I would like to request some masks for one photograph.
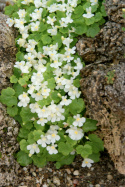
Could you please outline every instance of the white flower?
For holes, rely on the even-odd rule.
[[[69,38],[63,38],[62,36],[62,43],[68,47],[69,47],[70,43],[74,40],[72,39],[68,37]]]
[[[60,136],[56,134],[59,133],[57,131],[53,131],[52,134],[48,134],[47,136],[48,140],[50,140],[51,143],[54,143],[60,139]]]
[[[28,61],[27,63],[24,61],[20,61],[22,62],[16,62],[14,66],[15,67],[19,68],[22,72],[23,73],[29,73],[29,70],[28,69],[32,66]]]
[[[47,32],[50,33],[53,37],[53,35],[57,35],[57,27],[52,27],[52,29],[48,29]]]
[[[98,0],[90,0],[91,4],[91,5],[95,5],[98,4]]]
[[[42,6],[42,4],[41,0],[34,0],[35,7],[38,8]]]
[[[40,23],[40,21],[36,21],[34,24],[34,22],[30,23],[31,27],[31,30],[34,31],[38,31]]]
[[[22,47],[24,47],[26,40],[23,38],[19,38],[17,41],[18,45]]]
[[[20,3],[24,4],[28,4],[27,5],[32,1],[30,0],[25,0]]]
[[[32,74],[31,80],[34,85],[38,85],[41,84],[41,83],[43,80],[44,79],[42,74],[40,73],[42,72],[36,72],[38,73],[33,73],[33,76]]]
[[[25,9],[21,9],[17,12],[20,18],[24,18],[26,13]]]
[[[47,15],[47,20],[48,18],[47,23],[53,26],[55,21],[56,21],[55,15],[53,18],[52,18],[48,16]]]
[[[76,49],[75,45],[73,48],[65,47],[66,52],[68,52],[69,54],[73,54],[77,51],[75,51]]]
[[[54,132],[54,131],[59,129],[59,126],[57,125],[51,125],[48,131],[46,132],[50,134]]]
[[[94,164],[94,161],[88,158],[85,158],[83,162],[82,163],[82,167],[86,167],[86,165],[89,169],[91,166],[93,162]]]
[[[42,88],[41,92],[43,96],[45,96],[46,99],[47,97],[47,95],[48,97],[51,90],[48,88]]]
[[[57,148],[56,150],[57,145],[55,144],[56,145],[49,146],[48,145],[46,149],[48,150],[49,154],[57,154],[58,152]]]
[[[32,113],[38,113],[40,109],[40,107],[37,103],[33,103],[29,105],[29,109],[30,108]]]
[[[86,9],[87,14],[83,14],[83,17],[90,18],[94,16],[95,15],[91,13],[91,7],[87,8]]]
[[[26,23],[26,22],[23,18],[21,19],[15,19],[15,25],[14,26],[22,30],[24,30],[25,26],[24,28],[24,23]]]
[[[86,118],[82,117],[81,119],[79,114],[78,114],[75,116],[72,117],[76,119],[75,120],[73,123],[74,126],[82,127],[86,120]]]
[[[8,17],[6,22],[9,26],[9,27],[13,26],[13,25],[15,22],[13,19],[9,18]]]
[[[48,120],[44,118],[40,118],[37,122],[37,124],[41,124],[39,125],[44,126],[45,124],[45,122],[46,124]]]
[[[41,134],[41,139],[40,139],[36,142],[43,147],[46,147],[48,143],[49,144],[50,144],[50,140],[48,140],[46,136],[42,135]]]
[[[30,102],[30,98],[28,97],[27,93],[23,92],[24,93],[18,96],[18,97],[20,101],[18,104],[19,107],[24,106],[22,107],[26,107],[29,102]]]
[[[53,4],[49,7],[46,8],[48,9],[50,13],[55,12],[57,9],[58,11],[58,5],[55,3]]]
[[[41,9],[35,9],[33,13],[29,15],[33,18],[32,19],[31,21],[41,20],[41,16],[43,9],[44,8],[39,8]]]
[[[71,18],[71,13],[70,13],[65,17],[67,18],[61,18],[61,21],[65,23],[66,24],[74,22],[73,21]]]
[[[68,106],[72,101],[71,99],[67,99],[67,96],[62,96],[62,102],[61,100],[60,105],[64,105]]]
[[[40,150],[37,144],[32,144],[27,146],[27,150],[31,151],[30,152],[29,156],[31,156],[35,153],[39,153],[40,151]]]
[[[36,101],[38,101],[43,99],[43,97],[41,93],[41,91],[38,91],[40,92],[34,93],[31,94],[32,98],[35,98]]]
[[[69,133],[69,137],[74,140],[81,140],[79,139],[83,138],[84,134],[83,135],[83,130],[79,128],[75,127],[71,127],[65,131],[67,132],[65,133]]]

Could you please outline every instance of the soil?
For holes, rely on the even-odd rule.
[[[81,166],[82,158],[78,156],[77,156],[75,160],[72,164],[68,166],[64,166],[63,168],[57,170],[54,165],[53,163],[47,163],[49,164],[45,167],[41,169],[31,165],[27,167],[19,167],[17,172],[17,176],[15,176],[19,179],[14,181],[10,184],[5,186],[6,187],[13,187],[11,186],[18,187],[48,187],[57,187],[55,186],[64,187],[74,187],[78,186],[83,187],[125,187],[125,179],[124,175],[119,174],[115,169],[113,163],[110,158],[106,150],[102,153],[100,162],[98,163],[94,163],[92,167],[90,169],[88,168],[82,168]],[[5,187],[3,186],[5,185],[1,186],[0,187]]]

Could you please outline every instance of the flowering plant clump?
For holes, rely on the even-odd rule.
[[[104,24],[104,16],[106,16],[103,4],[103,1],[93,0],[23,0],[17,0],[15,4],[5,8],[5,13],[11,17],[6,20],[9,27],[13,26],[18,28],[19,34],[16,40],[16,43],[18,50],[12,76],[10,78],[10,82],[13,83],[13,88],[3,89],[0,98],[1,102],[7,105],[7,113],[20,123],[21,127],[18,136],[18,140],[20,144],[20,150],[17,154],[17,161],[23,166],[33,163],[39,167],[45,166],[48,161],[52,161],[56,162],[56,169],[66,164],[71,164],[78,153],[85,159],[82,164],[83,167],[87,166],[90,167],[91,163],[99,161],[100,154],[99,152],[104,150],[102,140],[94,134],[87,135],[87,132],[96,130],[96,125],[97,121],[82,117],[84,116],[85,110],[85,105],[83,99],[79,97],[81,96],[80,85],[80,71],[84,66],[84,64],[76,52],[75,44],[76,44],[78,35],[86,34],[89,37],[94,37],[99,31],[99,25]]]

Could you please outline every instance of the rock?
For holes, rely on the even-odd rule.
[[[9,79],[12,74],[13,65],[16,60],[15,59],[16,50],[15,45],[15,34],[16,36],[14,29],[11,28],[7,26],[6,21],[8,17],[5,15],[1,13],[0,14],[0,91],[4,88],[10,86],[10,82]]]
[[[106,24],[102,28],[99,34],[95,38],[89,39],[91,38],[82,37],[77,44],[78,52],[87,63],[87,65],[81,71],[81,76],[82,78],[80,82],[81,86],[81,89],[86,106],[86,117],[94,119],[98,121],[98,129],[96,132],[104,141],[104,145],[108,152],[116,167],[121,174],[125,174],[125,131],[124,127],[125,121],[125,62],[124,57],[125,47],[125,43],[123,39],[125,35],[125,32],[122,31],[122,26],[125,25],[125,19],[120,20],[122,13],[122,8],[125,6],[121,0],[114,1],[110,0],[106,0],[106,8],[108,16],[108,20]],[[117,15],[115,20],[114,15]],[[109,7],[111,8],[109,11]]]
[[[78,174],[79,176],[79,171],[77,170],[76,169],[73,173],[73,175],[77,176]]]
[[[107,179],[110,180],[114,179],[113,178],[113,176],[111,175],[107,175]]]
[[[60,184],[60,179],[58,177],[54,176],[53,179],[53,183],[57,185],[58,187]]]

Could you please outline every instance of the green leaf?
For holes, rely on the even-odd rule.
[[[58,30],[63,34],[68,33],[69,28],[67,27],[62,27]]]
[[[34,128],[35,126],[36,130],[39,130],[44,131],[45,127],[40,125],[39,123],[38,125],[36,120],[34,123]]]
[[[56,3],[56,0],[48,0],[46,4],[48,6],[52,5],[52,4]]]
[[[28,122],[28,123],[23,124],[23,127],[27,129],[28,130],[32,129],[33,125],[33,123],[32,122]]]
[[[92,18],[85,18],[85,21],[86,25],[92,25],[95,21],[95,17],[90,17]]]
[[[89,155],[92,154],[92,147],[90,145],[86,144],[84,146],[82,145],[77,146],[76,149],[77,153],[79,154],[84,158],[88,158]]]
[[[31,113],[30,109],[28,107],[24,107],[24,109],[23,107],[20,113],[20,117],[21,116],[24,123],[30,122],[33,117],[35,117],[35,114]]]
[[[68,143],[60,142],[58,145],[58,151],[64,155],[66,156],[67,155],[71,152],[73,151],[73,149],[69,143],[67,142]]]
[[[11,117],[15,117],[13,116],[17,115],[18,111],[18,108],[15,106],[11,107],[7,107],[7,112]]]
[[[42,21],[39,26],[39,30],[37,31],[42,32],[46,30],[47,30],[47,24],[44,24]]]
[[[48,34],[44,34],[46,35],[42,35],[41,39],[44,45],[46,45],[51,43],[51,38],[52,37],[48,36]]]
[[[22,73],[20,69],[14,67],[13,72],[16,77],[17,78],[21,77],[21,73]]]
[[[16,98],[17,97],[22,94],[24,90],[23,91],[23,87],[19,84],[14,84],[13,89],[14,87],[15,93]]]
[[[38,155],[33,155],[32,157],[34,165],[36,165],[38,167],[44,167],[46,164],[46,156],[45,155],[41,155],[41,157],[36,156]]]
[[[91,159],[95,162],[99,162],[100,158],[100,153],[94,153],[90,155],[87,157]]]
[[[61,36],[63,36],[59,33],[56,35],[52,36],[53,41],[53,45],[54,44],[58,43],[58,48],[60,48],[62,44],[62,41]]]
[[[73,115],[83,112],[81,111],[85,108],[85,104],[82,98],[78,98],[80,99],[75,99],[71,101],[73,102],[69,105],[69,109],[70,111]]]
[[[56,85],[55,84],[55,80],[56,79],[52,78],[47,80],[48,82],[48,83],[47,87],[51,89],[51,90],[54,89]]]
[[[29,13],[26,13],[26,14],[24,19],[28,22],[30,22],[30,17]]]
[[[77,14],[78,14],[82,15],[84,11],[82,6],[81,5],[77,6],[74,10],[74,13]]]
[[[19,144],[20,144],[20,149],[26,153],[30,153],[29,152],[27,149],[28,144],[29,146],[28,142],[24,139],[22,139]]]
[[[20,130],[18,136],[21,138],[27,139],[28,137],[29,130],[24,128],[20,128]]]
[[[10,15],[11,16],[13,12],[19,11],[18,10],[18,8],[16,4],[15,5],[11,6],[13,5],[6,6],[4,9],[5,12],[3,12],[7,15]]]
[[[58,154],[51,154],[53,155],[48,154],[47,159],[48,161],[52,161],[53,162],[59,160],[63,155],[60,153],[56,153]]]
[[[19,51],[16,55],[16,61],[24,61],[24,53],[23,53]]]
[[[84,132],[93,131],[97,129],[97,125],[96,127],[97,122],[98,121],[86,118],[86,122],[84,124],[82,128]]]
[[[74,121],[75,121],[73,117],[69,116],[71,117],[68,117],[67,122],[69,125],[72,125]]]
[[[33,132],[32,130],[28,135],[28,141],[27,139],[28,144],[34,144],[35,142]]]
[[[26,152],[20,151],[17,153],[17,162],[22,166],[27,166],[32,163],[32,159],[27,155],[29,154],[24,153]]]
[[[90,2],[86,2],[83,6],[83,8],[85,11],[87,7],[88,9],[90,6]]]
[[[58,169],[62,166],[64,165],[68,165],[72,163],[74,159],[75,155],[69,155],[67,156],[63,156],[59,158],[61,159],[57,162],[56,163],[56,169]]]
[[[23,86],[27,84],[27,78],[25,77],[23,77],[18,80],[18,81],[21,86]]]
[[[57,91],[55,91],[51,93],[51,97],[53,101],[54,99],[54,103],[59,103],[59,102],[61,99],[58,95],[59,92]]]
[[[77,141],[76,140],[72,140],[68,135],[66,138],[66,140],[72,147],[77,144]]]
[[[88,137],[92,144],[91,145],[94,153],[98,153],[100,151],[104,151],[104,144],[102,140],[96,135],[94,134],[90,134]]]
[[[33,134],[34,136],[34,140],[36,141],[40,139],[41,139],[41,135],[44,133],[40,130],[34,130]]]
[[[15,75],[12,75],[10,78],[10,82],[13,83],[17,83],[18,80]]]
[[[61,19],[62,18],[66,17],[66,16],[65,12],[63,12],[58,10],[56,11],[57,17],[57,18]]]
[[[88,27],[87,34],[88,37],[94,37],[99,33],[100,29],[98,24],[96,23],[94,23],[94,24]]]
[[[41,41],[41,33],[35,32],[34,33],[29,35],[28,39],[34,39],[37,43],[40,39]]]
[[[95,21],[97,22],[101,20],[102,18],[102,14],[99,12],[97,12],[94,17]]]
[[[82,24],[75,24],[75,33],[79,35],[81,35],[87,32],[87,27],[84,23]]]
[[[15,92],[12,88],[8,87],[7,89],[3,89],[1,93],[0,100],[4,105],[5,103],[8,107],[12,107],[13,105],[17,105],[17,98],[14,96],[12,96],[16,93]]]
[[[103,17],[107,16],[106,12],[105,7],[103,4],[101,7],[102,16],[105,16]]]
[[[80,80],[79,79],[75,79],[73,82],[74,86],[78,88],[80,87]]]

